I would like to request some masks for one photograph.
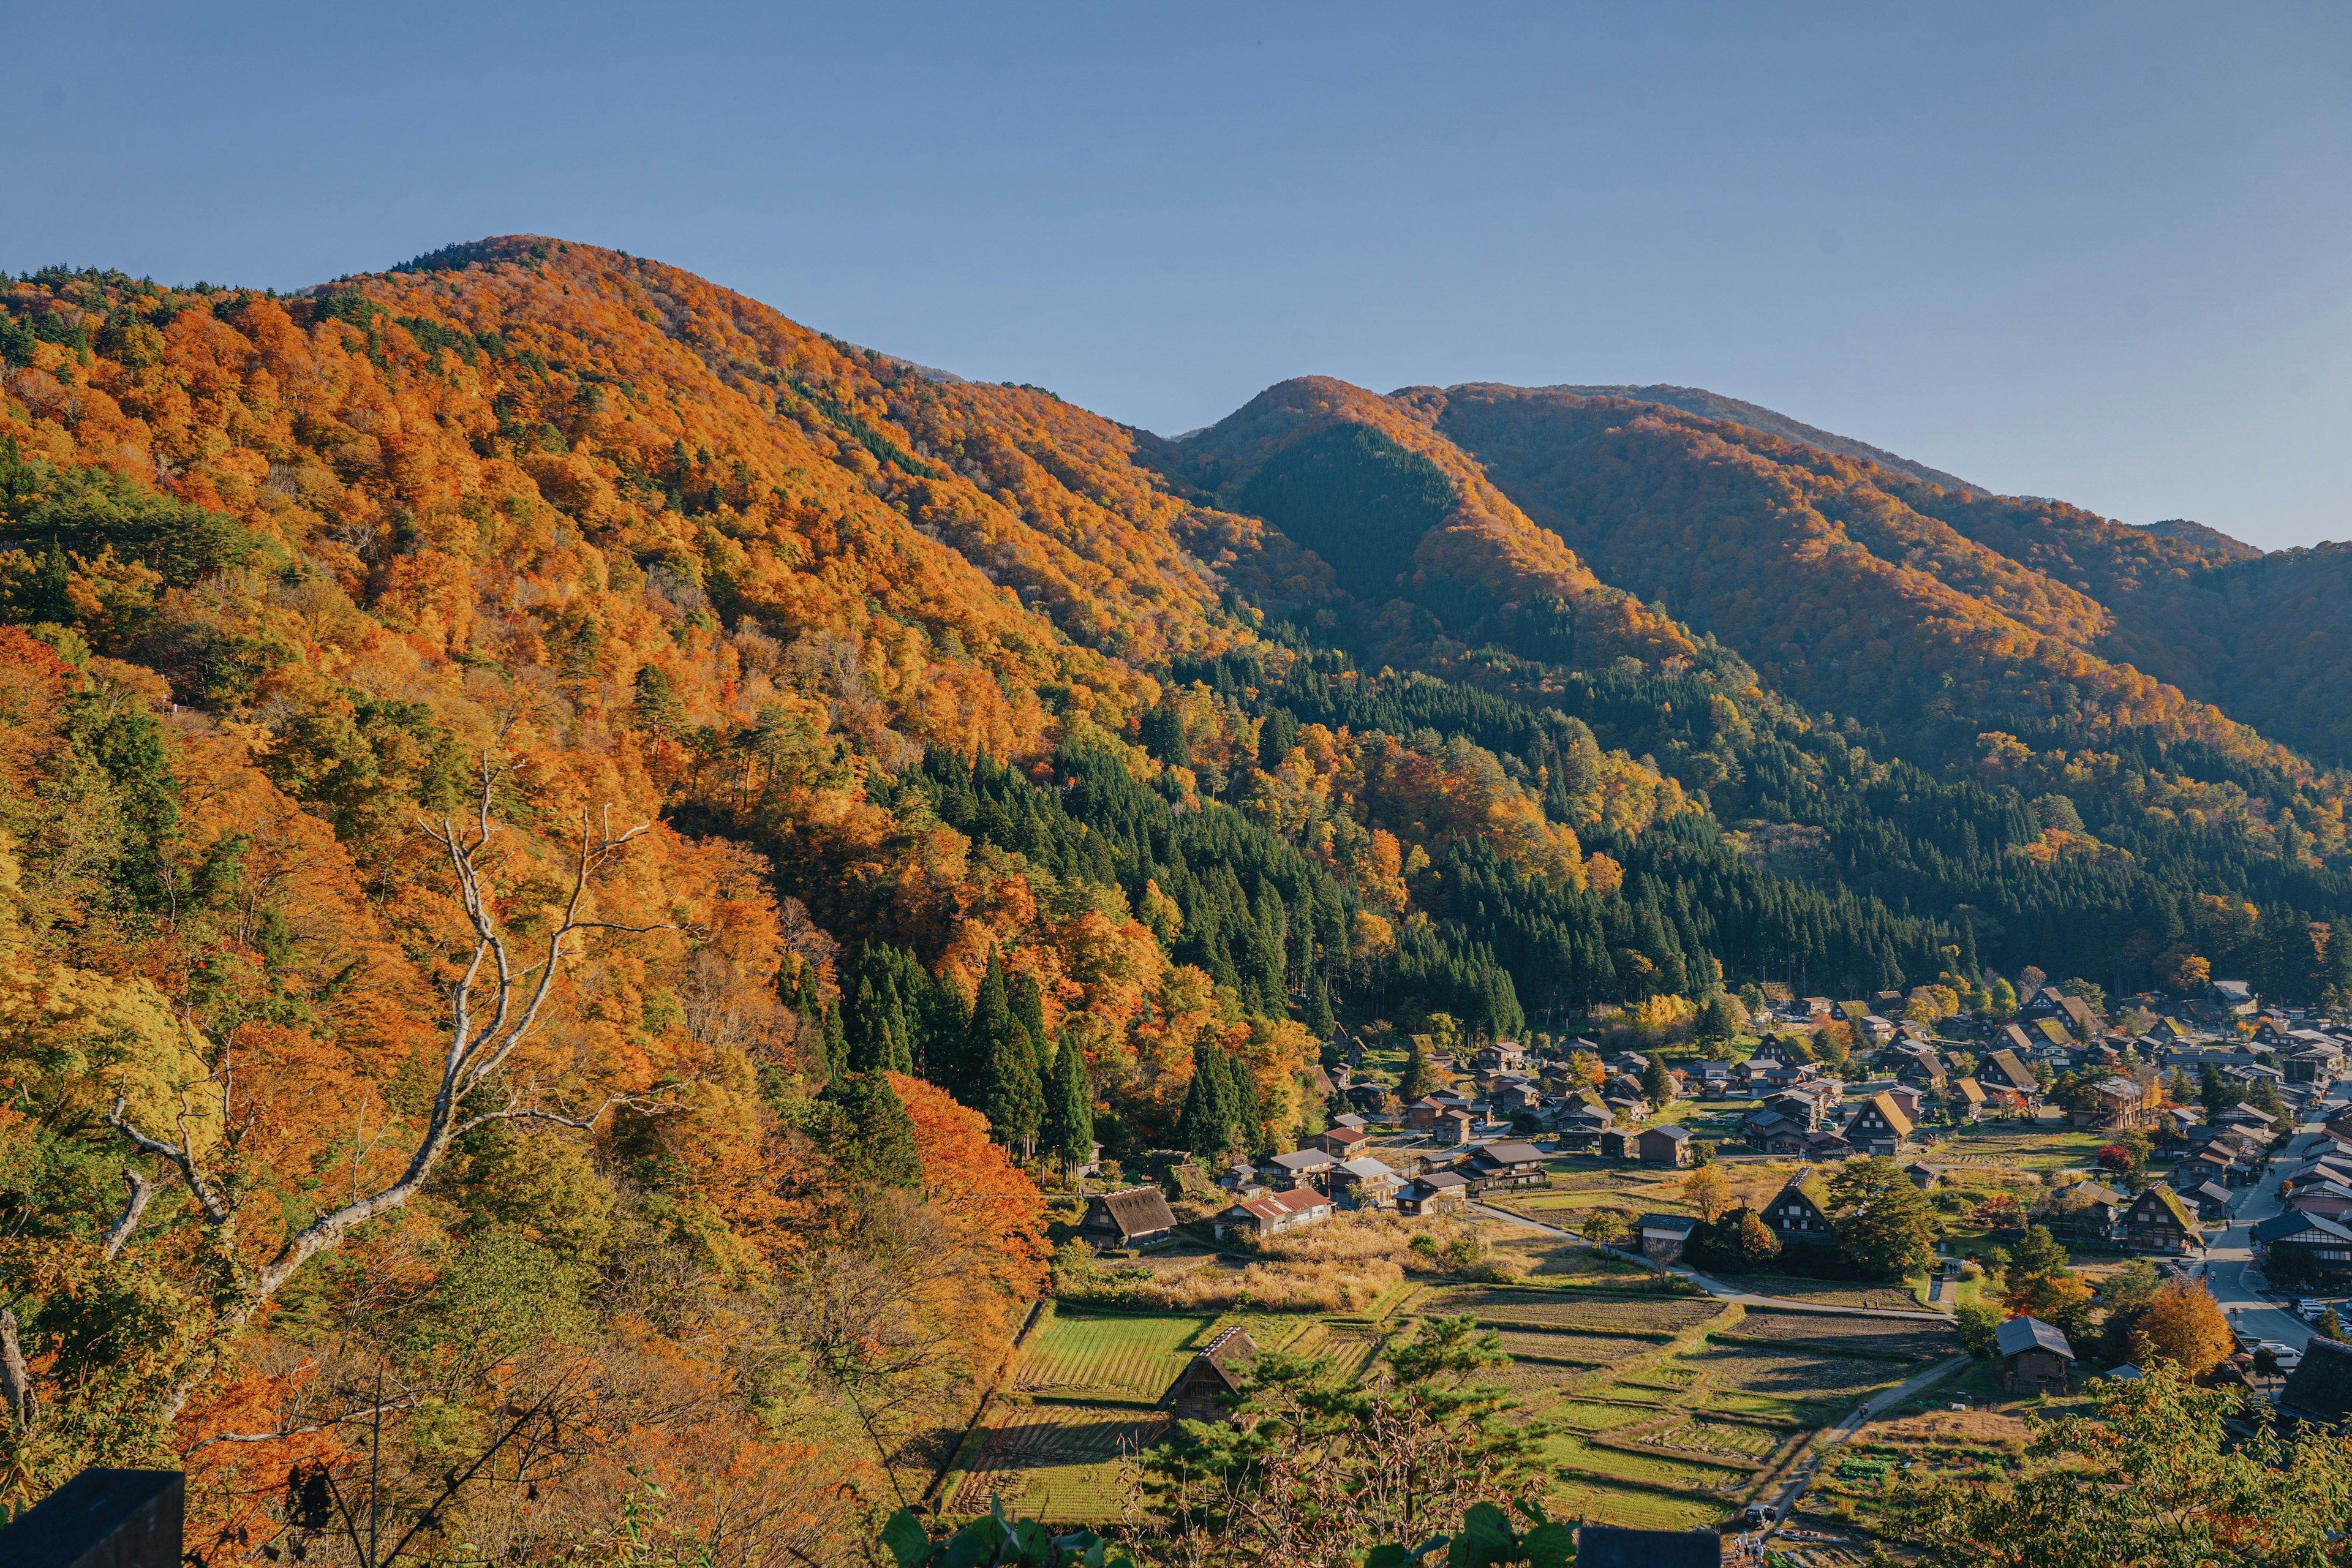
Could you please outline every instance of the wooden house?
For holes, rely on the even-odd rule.
[[[2031,1317],[2019,1317],[2002,1322],[1996,1333],[1997,1349],[2003,1361],[2003,1391],[2014,1394],[2066,1394],[2074,1354],[2063,1333],[2053,1325]]]
[[[1219,1214],[1213,1225],[1220,1240],[1241,1235],[1261,1238],[1297,1227],[1328,1221],[1334,1211],[1331,1198],[1311,1186],[1303,1186],[1242,1200]]]
[[[1245,1329],[1233,1326],[1219,1332],[1190,1360],[1163,1394],[1159,1406],[1175,1419],[1211,1422],[1226,1419],[1228,1412],[1223,1401],[1241,1394],[1250,1363],[1256,1359],[1257,1350]]]
[[[1079,1237],[1097,1247],[1147,1247],[1172,1238],[1178,1223],[1160,1188],[1139,1185],[1110,1194],[1091,1195],[1079,1227]]]
[[[2352,1228],[2334,1221],[2289,1210],[2253,1226],[2250,1232],[2252,1252],[2258,1265],[2266,1262],[2273,1247],[2284,1242],[2306,1249],[2312,1261],[2329,1273],[2352,1273]]]
[[[2101,1079],[2089,1086],[2085,1098],[2071,1110],[2071,1121],[2074,1127],[2118,1131],[2150,1127],[2156,1121],[2158,1098],[2153,1084],[2144,1085],[2128,1077],[2117,1076]]]
[[[1828,1199],[1827,1186],[1810,1165],[1800,1168],[1787,1184],[1769,1201],[1761,1216],[1784,1246],[1836,1246],[1834,1229],[1825,1209]]]
[[[1802,1152],[1808,1136],[1807,1130],[1801,1122],[1778,1111],[1767,1110],[1749,1117],[1744,1125],[1744,1135],[1750,1147],[1765,1154],[1790,1154]]]
[[[1425,1173],[1399,1189],[1396,1203],[1399,1210],[1406,1215],[1423,1215],[1462,1211],[1467,1205],[1470,1194],[1469,1184],[1464,1177],[1453,1172],[1443,1171]]]
[[[1863,1103],[1844,1130],[1844,1136],[1859,1150],[1870,1155],[1894,1156],[1899,1152],[1908,1141],[1915,1125],[1887,1093],[1880,1092]]]
[[[1459,1168],[1475,1191],[1546,1184],[1545,1155],[1531,1143],[1521,1142],[1505,1142],[1487,1144],[1472,1153]]]
[[[2094,1181],[2080,1181],[2058,1188],[2036,1204],[2032,1212],[2032,1222],[2044,1226],[2055,1237],[2076,1241],[2105,1242],[2111,1237],[2128,1203],[2125,1194]]]
[[[2201,1226],[2170,1186],[2158,1182],[2144,1190],[2124,1213],[2116,1228],[2116,1240],[2136,1250],[2179,1255],[2202,1251],[2205,1246]]]
[[[1338,1161],[1343,1162],[1354,1156],[1367,1137],[1360,1127],[1333,1125],[1308,1140],[1310,1144]]]
[[[2013,1103],[2028,1110],[2039,1106],[2042,1090],[2038,1080],[2014,1050],[2005,1047],[1990,1052],[1979,1068],[1979,1081],[1990,1092],[1998,1092],[2012,1098]]]
[[[2341,1222],[2352,1210],[2352,1187],[2331,1179],[2300,1183],[2287,1201],[2287,1207],[2297,1212]]]
[[[1344,1162],[1331,1173],[1330,1184],[1333,1196],[1344,1198],[1352,1208],[1360,1210],[1381,1209],[1392,1206],[1404,1180],[1383,1162],[1370,1156],[1361,1156]]]
[[[1259,1173],[1267,1186],[1278,1190],[1306,1187],[1322,1189],[1338,1161],[1322,1148],[1317,1147],[1265,1156],[1258,1162]]]
[[[1638,1152],[1635,1141],[1637,1134],[1635,1130],[1612,1125],[1600,1133],[1597,1151],[1601,1158],[1624,1159],[1633,1157]]]
[[[1988,1096],[1977,1079],[1969,1077],[1955,1080],[1953,1084],[1953,1110],[1964,1121],[1974,1122],[1981,1119],[1988,1104]]]

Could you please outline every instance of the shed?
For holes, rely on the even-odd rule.
[[[2031,1317],[2019,1317],[2004,1321],[1996,1332],[1997,1348],[2004,1362],[2003,1388],[2011,1394],[2066,1394],[2074,1354],[2063,1333],[2053,1325]]]
[[[1145,1247],[1167,1240],[1174,1235],[1177,1222],[1161,1192],[1153,1186],[1138,1186],[1109,1194],[1090,1195],[1079,1230],[1081,1237],[1097,1246]]]
[[[1640,1249],[1643,1257],[1655,1261],[1671,1262],[1679,1260],[1689,1236],[1698,1223],[1693,1216],[1654,1213],[1642,1215],[1637,1223]]]
[[[1645,1163],[1686,1166],[1691,1161],[1690,1134],[1686,1129],[1673,1124],[1642,1129],[1633,1140],[1640,1158]]]

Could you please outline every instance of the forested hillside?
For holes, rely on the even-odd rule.
[[[2350,985],[2343,780],[2113,657],[2122,595],[2201,593],[2198,545],[2082,535],[2062,572],[1993,503],[1656,405],[1484,388],[1381,397],[1330,380],[1284,383],[1193,439],[1161,441],[1032,389],[943,381],[658,263],[528,236],[461,246],[290,297],[57,269],[0,284],[0,1489],[27,1499],[88,1464],[187,1466],[199,1561],[267,1557],[382,1427],[383,1500],[416,1527],[520,1560],[565,1556],[646,1507],[729,1560],[844,1562],[876,1509],[920,1494],[946,1460],[1046,1274],[1043,1194],[1075,1160],[1285,1151],[1324,1126],[1311,1073],[1335,1014],[1475,1036],[1585,1027],[1594,1006],[1675,1020],[1721,987],[1772,979],[1850,995],[2033,963],[2134,987],[2189,949],[2288,999]],[[2292,606],[2250,563],[2231,601]]]

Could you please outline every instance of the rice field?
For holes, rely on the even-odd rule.
[[[1473,1287],[1442,1292],[1424,1305],[1429,1312],[1473,1313],[1484,1321],[1603,1331],[1625,1331],[1672,1335],[1723,1314],[1724,1304],[1708,1298],[1664,1296],[1616,1297],[1555,1290],[1516,1290],[1506,1289]]]
[[[1547,1439],[1543,1447],[1547,1460],[1571,1471],[1692,1493],[1711,1493],[1726,1497],[1745,1488],[1753,1473],[1748,1467],[1719,1466],[1696,1458],[1673,1458],[1600,1445],[1578,1433],[1560,1433]]]
[[[1007,1405],[999,1410],[945,1506],[950,1514],[986,1513],[992,1500],[1001,1500],[1007,1516],[1023,1515],[1057,1525],[1108,1521],[1121,1516],[1127,1486],[1124,1460],[1160,1438],[1165,1420],[1128,1410],[1048,1405]]]
[[[1780,1276],[1731,1276],[1711,1273],[1707,1277],[1738,1289],[1825,1307],[1915,1311],[1923,1310],[1907,1287],[1900,1283],[1885,1284],[1814,1280]]]
[[[1890,1362],[1717,1345],[1680,1359],[1704,1374],[1706,1405],[1719,1411],[1806,1423],[1825,1419],[1856,1401],[1864,1392],[1902,1381],[1914,1368]]]
[[[1729,1504],[1718,1500],[1663,1493],[1612,1485],[1604,1479],[1579,1475],[1557,1481],[1547,1500],[1547,1508],[1554,1518],[1585,1520],[1633,1529],[1684,1531],[1714,1527],[1726,1517]]]
[[[1646,1444],[1691,1453],[1696,1458],[1721,1459],[1762,1465],[1797,1428],[1695,1418],[1640,1433],[1639,1439]]]
[[[1159,1399],[1208,1335],[1204,1331],[1214,1320],[1205,1316],[1093,1316],[1058,1310],[1032,1332],[1011,1383],[1012,1393],[1044,1394],[1082,1401],[1151,1403]]]
[[[1960,1347],[1956,1328],[1924,1319],[1874,1318],[1852,1315],[1752,1310],[1734,1331],[1739,1337],[1828,1347],[1875,1355],[1929,1360],[1958,1353]]]
[[[1664,1335],[1656,1339],[1629,1335],[1596,1335],[1546,1330],[1503,1329],[1496,1331],[1503,1351],[1516,1358],[1546,1362],[1564,1362],[1595,1368],[1614,1365],[1658,1349],[1665,1342]]]
[[[1574,1430],[1590,1434],[1612,1430],[1658,1419],[1658,1410],[1653,1406],[1634,1406],[1586,1400],[1567,1399],[1544,1408],[1545,1418]]]

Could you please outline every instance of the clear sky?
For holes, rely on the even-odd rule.
[[[0,53],[0,268],[102,264],[166,280],[294,288],[492,233],[533,232],[616,247],[687,267],[835,334],[975,377],[1037,383],[1114,417],[1170,434],[1213,421],[1275,380],[1313,372],[1386,391],[1409,384],[1675,382],[1749,399],[2010,492],[2058,496],[2132,522],[2186,515],[2272,548],[2352,536],[2352,5],[701,5],[666,4],[132,6],[100,4],[15,9]]]

